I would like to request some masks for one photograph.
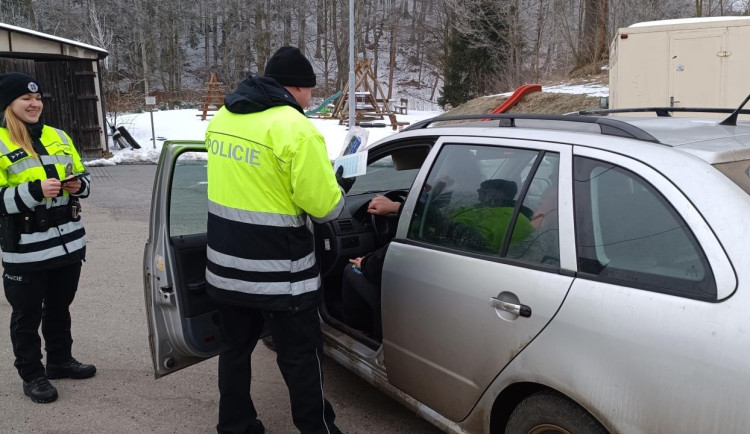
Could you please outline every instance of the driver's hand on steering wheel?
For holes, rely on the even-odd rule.
[[[368,206],[368,212],[372,214],[381,215],[393,214],[398,212],[402,203],[394,201],[382,195],[377,195],[372,198]]]

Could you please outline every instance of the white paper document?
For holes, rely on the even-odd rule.
[[[363,128],[356,126],[351,128],[350,128],[345,139],[340,156],[352,154],[364,149],[367,145],[369,132]]]
[[[367,165],[368,151],[364,150],[356,153],[343,156],[336,159],[334,163],[334,173],[337,173],[339,167],[343,167],[343,177],[346,178],[362,175],[366,173]]]

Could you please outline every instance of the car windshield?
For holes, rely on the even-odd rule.
[[[371,162],[367,166],[366,173],[357,177],[355,182],[348,193],[349,195],[396,190],[406,190],[410,189],[420,169],[423,160],[427,153],[428,149],[424,148],[420,153],[421,157],[420,161],[409,161],[410,165],[403,167],[405,162],[401,162],[401,166],[394,164],[394,160],[392,156],[388,155]]]

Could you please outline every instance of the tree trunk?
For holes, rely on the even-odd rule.
[[[26,0],[28,12],[28,17],[30,29],[36,29],[36,20],[33,5],[33,0]]]
[[[147,45],[145,36],[144,31],[142,26],[138,26],[140,49],[141,47],[141,54],[143,77],[143,85],[144,95],[148,96],[150,92],[149,85],[149,72],[150,74],[148,59]]]
[[[306,2],[300,2],[297,6],[297,22],[298,32],[297,45],[300,50],[304,53],[306,53],[306,33],[307,29],[306,24],[307,20],[306,19]]]
[[[209,18],[209,10],[206,8],[202,10],[201,16],[202,20],[202,25],[204,32],[204,68],[205,66],[204,76],[208,76],[210,69],[210,36],[211,30]]]
[[[270,42],[270,32],[267,11],[269,11],[271,5],[265,2],[261,2],[257,6],[255,12],[255,48],[259,71],[264,68],[271,53]]]
[[[212,34],[213,44],[212,42],[213,50],[213,64],[214,68],[218,63],[219,57],[218,28],[218,13],[212,13]]]
[[[536,24],[534,45],[533,49],[534,57],[533,63],[534,81],[539,83],[540,79],[540,54],[544,29],[546,8],[545,0],[539,0],[538,5],[538,10]]]
[[[329,88],[330,80],[330,68],[329,45],[329,33],[330,27],[328,26],[329,6],[329,2],[325,1],[322,1],[323,4],[322,19],[323,26],[322,31],[323,47],[324,71],[325,93],[326,95],[331,93]],[[320,44],[321,28],[318,29],[319,34],[318,43]]]
[[[394,81],[394,74],[396,66],[396,60],[398,47],[397,44],[397,36],[399,29],[399,24],[400,20],[398,15],[392,18],[393,22],[391,28],[389,54],[389,64],[388,87],[387,99],[390,101],[393,97]]]
[[[292,23],[292,19],[291,10],[288,8],[286,8],[283,13],[283,38],[282,45],[287,46],[291,44]]]
[[[336,88],[342,89],[348,75],[349,68],[348,53],[349,42],[348,33],[348,15],[347,10],[348,6],[348,2],[344,0],[334,1],[331,10],[331,17],[329,24],[333,38],[332,42],[337,69]],[[339,18],[339,7],[341,8],[340,19]]]
[[[374,67],[373,72],[376,77],[378,77],[379,71],[379,62],[380,44],[380,40],[382,36],[383,30],[383,25],[382,20],[375,24],[373,34],[373,49]]]
[[[581,35],[579,42],[579,48],[576,65],[576,70],[589,65],[593,65],[607,58],[607,0],[584,0],[584,16]]]
[[[507,66],[508,70],[507,78],[505,80],[505,87],[509,86],[513,88],[520,86],[522,79],[522,70],[523,64],[522,47],[523,41],[520,17],[520,5],[518,0],[513,0],[509,6],[508,13],[508,24],[509,28],[508,45],[509,53]]]
[[[327,1],[325,0],[317,0],[316,17],[316,39],[315,58],[321,59],[322,54],[321,43],[326,39],[327,33],[326,21]]]

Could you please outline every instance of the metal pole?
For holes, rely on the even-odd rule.
[[[151,109],[150,112],[151,124],[152,134],[153,148],[156,149],[156,142],[154,126],[153,115],[153,109]]]
[[[354,55],[354,0],[349,0],[349,95],[348,99],[349,103],[349,120],[348,124],[350,129],[355,125],[355,110],[356,106],[355,89]]]

